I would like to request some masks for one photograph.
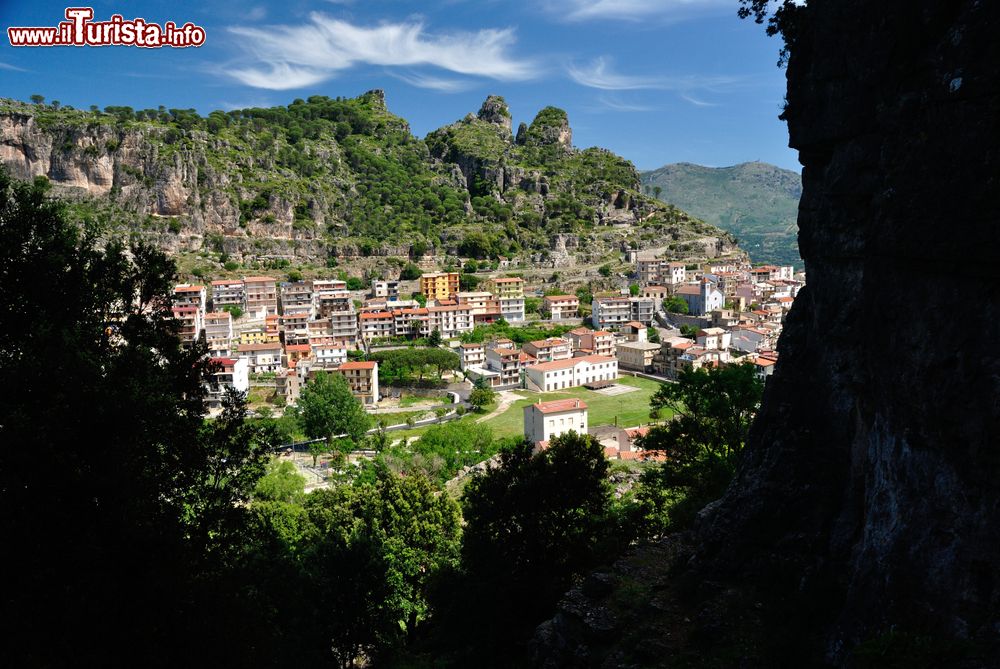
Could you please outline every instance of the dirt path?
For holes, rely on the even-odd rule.
[[[499,403],[496,409],[490,413],[477,419],[476,422],[479,423],[486,421],[503,413],[515,402],[525,398],[524,397],[508,390],[499,391],[500,398]]]

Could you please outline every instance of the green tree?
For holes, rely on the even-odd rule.
[[[423,272],[418,266],[412,263],[407,263],[401,272],[400,277],[401,280],[414,280],[419,278]]]
[[[305,497],[305,479],[297,470],[292,461],[273,459],[267,466],[266,474],[258,481],[254,490],[254,499],[260,501],[273,501],[289,503],[300,503]]]
[[[302,389],[298,403],[300,419],[304,432],[312,439],[326,439],[330,447],[336,446],[341,450],[348,450],[361,442],[372,425],[372,418],[364,409],[360,402],[352,393],[347,380],[340,374],[331,374],[321,372]]]
[[[682,298],[675,295],[664,300],[663,305],[667,312],[681,314],[689,314],[689,308],[686,301]]]
[[[501,464],[472,479],[464,490],[463,509],[466,526],[463,542],[464,578],[451,634],[463,634],[483,646],[478,651],[500,659],[496,666],[517,666],[510,653],[551,611],[574,578],[615,553],[619,546],[618,526],[613,516],[611,488],[607,480],[609,464],[599,443],[587,436],[571,432],[553,439],[548,449],[534,454],[532,445],[524,441],[501,453]],[[495,632],[488,636],[474,633],[475,620],[490,619]]]
[[[0,168],[0,330],[0,373],[18,381],[0,389],[0,500],[5,564],[19,577],[6,584],[0,614],[20,643],[7,649],[6,662],[14,666],[59,666],[72,656],[80,664],[127,664],[135,661],[119,643],[123,635],[165,664],[183,665],[211,655],[208,645],[246,642],[242,616],[217,617],[234,600],[222,591],[206,596],[213,583],[224,581],[228,561],[211,557],[227,554],[227,538],[240,526],[257,478],[262,474],[271,438],[245,420],[245,399],[237,393],[226,396],[223,416],[205,424],[204,379],[217,368],[201,343],[182,348],[169,308],[177,268],[164,253],[140,243],[128,244],[93,220],[72,219],[65,205],[48,199],[44,183],[16,183]],[[200,626],[218,623],[219,638],[181,646],[176,642]]]
[[[635,283],[631,283],[629,287],[629,291],[631,296],[638,296],[640,291],[639,285]]]
[[[442,337],[440,332],[436,327],[431,333],[428,338],[428,346],[433,347],[437,347],[441,345],[442,341]]]
[[[239,320],[244,313],[241,307],[237,305],[226,305],[222,307],[223,311],[229,312],[232,316],[233,321]]]
[[[469,398],[469,402],[477,411],[481,411],[485,407],[489,405],[496,400],[497,393],[490,387],[476,387],[471,391]]]
[[[650,401],[653,410],[671,409],[675,418],[664,425],[655,426],[637,442],[640,448],[666,452],[667,460],[661,466],[642,475],[642,492],[637,497],[647,524],[641,534],[656,534],[689,526],[700,509],[722,495],[732,478],[763,393],[763,386],[752,364],[735,364],[719,368],[682,371],[676,384],[662,384]]]
[[[45,98],[42,94],[31,94],[30,99],[33,104],[40,105],[44,104]]]
[[[603,264],[599,269],[600,275],[606,278],[610,277],[612,274],[612,267],[608,264]]]

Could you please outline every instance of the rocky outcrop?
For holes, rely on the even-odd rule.
[[[478,113],[477,117],[486,122],[498,126],[504,130],[508,136],[512,133],[512,118],[505,100],[502,96],[491,95],[485,100]]]
[[[617,584],[598,594],[575,589],[558,617],[540,630],[538,662],[541,666],[891,666],[1000,667],[1000,474],[1000,355],[989,345],[1000,333],[1000,239],[997,222],[1000,205],[1000,54],[995,36],[1000,25],[1000,6],[969,0],[941,3],[928,0],[811,0],[791,22],[786,120],[805,169],[798,232],[809,283],[795,303],[779,343],[780,361],[768,384],[741,470],[724,498],[706,509],[695,531],[669,556],[661,546],[648,551],[662,566],[630,608],[588,627],[589,612],[607,612]],[[631,664],[620,660],[643,631],[659,635],[659,651]]]

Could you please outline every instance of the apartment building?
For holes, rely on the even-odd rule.
[[[232,354],[232,342],[233,336],[232,315],[228,312],[210,312],[205,315],[204,323],[205,337],[210,356],[214,358],[229,358]]]
[[[541,363],[525,367],[526,387],[541,392],[548,392],[595,383],[613,381],[618,378],[618,361],[614,358],[595,355]]]
[[[686,279],[686,263],[667,260],[646,255],[640,255],[637,260],[637,273],[639,277],[640,284],[663,284],[672,285],[684,283]]]
[[[363,404],[368,406],[376,404],[379,399],[379,382],[378,363],[373,361],[351,361],[341,365],[336,370],[347,379],[353,393]]]
[[[605,331],[596,331],[581,327],[571,330],[566,334],[573,348],[574,355],[578,357],[589,355],[599,355],[611,357],[615,354],[615,338],[612,333]]]
[[[361,339],[365,341],[371,341],[375,339],[391,338],[395,331],[393,314],[388,311],[379,311],[375,312],[362,313],[358,318]]]
[[[371,290],[370,294],[372,298],[382,298],[391,301],[399,300],[399,289],[400,281],[373,279],[371,283]]]
[[[636,371],[650,373],[654,372],[654,358],[661,348],[660,344],[644,341],[628,341],[617,344],[616,355],[620,368]]]
[[[278,301],[276,280],[272,277],[264,276],[254,276],[243,278],[247,310],[252,313],[264,312],[268,316],[278,314]]]
[[[668,378],[675,379],[683,367],[682,358],[687,351],[697,345],[690,339],[679,337],[669,337],[660,342],[660,351],[653,357],[654,373]]]
[[[307,344],[309,340],[309,323],[311,319],[311,312],[291,312],[279,317],[279,331],[283,333],[285,345]]]
[[[730,348],[731,342],[731,332],[717,327],[703,329],[698,331],[696,338],[696,344],[710,350],[726,350]]]
[[[205,286],[199,285],[179,284],[174,289],[172,299],[172,305],[178,307],[193,307],[197,308],[203,317],[206,312],[206,290]]]
[[[428,312],[429,319],[428,326],[431,332],[437,330],[443,338],[452,338],[473,330],[474,320],[471,309],[468,305],[445,306],[429,307]]]
[[[225,394],[230,389],[245,393],[249,390],[249,370],[248,361],[243,358],[227,358],[215,359],[219,366],[217,370],[206,377],[206,387],[207,391],[206,400],[209,410],[216,410],[221,408]]]
[[[460,363],[460,369],[464,371],[471,367],[481,367],[485,365],[486,359],[486,348],[484,344],[480,343],[464,343],[458,348]]]
[[[498,310],[498,304],[494,301],[492,293],[479,291],[462,291],[457,294],[457,303],[463,305],[468,305],[473,316],[484,314],[491,310]]]
[[[428,308],[404,308],[393,310],[392,314],[394,319],[394,330],[397,336],[408,336],[413,337],[426,336],[430,334],[429,321],[430,317]]]
[[[561,338],[546,338],[548,339],[531,341],[524,344],[523,349],[524,353],[534,358],[539,362],[547,362],[555,360],[565,360],[572,357],[572,346],[569,340]]]
[[[486,369],[488,373],[486,377],[494,389],[507,389],[521,387],[522,382],[521,378],[523,366],[521,359],[522,351],[511,344],[500,342],[494,342],[487,346],[485,353]]]
[[[311,281],[300,281],[298,282],[282,283],[280,287],[281,314],[296,313],[308,313],[311,318],[314,312],[313,295],[313,286]]]
[[[285,366],[289,368],[295,368],[302,360],[312,360],[312,348],[308,343],[300,344],[286,345],[285,350],[286,362]]]
[[[552,295],[543,297],[542,308],[543,315],[553,321],[577,318],[579,313],[579,298],[574,295]]]
[[[202,313],[197,306],[176,306],[172,307],[172,313],[173,319],[179,322],[178,336],[184,344],[192,344],[198,340],[202,333],[203,327]]]
[[[433,300],[437,301],[450,299],[459,292],[459,273],[455,272],[424,273],[420,278],[420,292],[429,300]]]
[[[313,363],[316,367],[326,369],[334,369],[347,362],[347,350],[343,345],[339,344],[331,338],[325,338],[321,339],[317,338],[310,342]]]
[[[489,282],[499,303],[501,317],[510,322],[520,322],[525,320],[524,280],[517,277],[499,277],[493,279]]]
[[[565,399],[546,402],[538,402],[525,407],[523,411],[524,423],[524,438],[533,444],[546,443],[555,437],[573,431],[585,436],[588,431],[588,407],[584,401],[577,399]]]
[[[251,373],[277,372],[281,369],[282,357],[282,345],[276,341],[268,343],[263,343],[240,345],[237,352],[239,357],[247,360]]]
[[[656,301],[652,298],[634,296],[636,297],[595,297],[592,304],[592,324],[599,329],[617,329],[624,324],[630,321],[636,321],[647,326],[651,324],[657,307]]]
[[[211,295],[212,309],[215,311],[220,311],[226,306],[235,306],[242,310],[246,308],[246,297],[244,285],[242,280],[238,279],[236,280],[219,280],[211,282],[212,297]]]

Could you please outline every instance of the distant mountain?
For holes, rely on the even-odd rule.
[[[733,234],[738,238],[740,247],[749,253],[753,261],[760,262],[801,265],[797,241],[797,210],[801,192],[801,174],[761,162],[749,162],[730,167],[713,168],[687,163],[672,164],[640,174],[644,193],[656,196],[655,188],[660,187],[659,198]]]

